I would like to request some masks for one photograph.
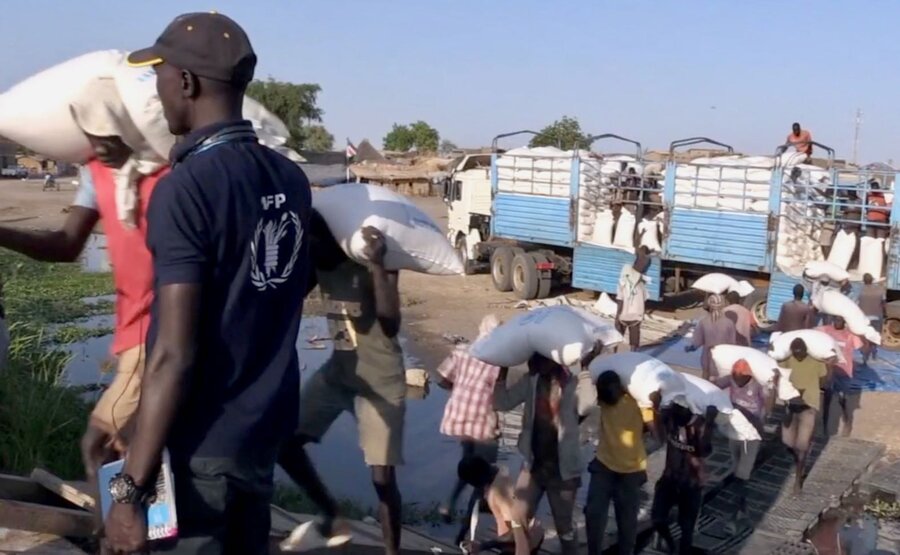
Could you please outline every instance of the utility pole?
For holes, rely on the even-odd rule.
[[[854,139],[853,144],[853,158],[852,160],[853,164],[857,164],[858,158],[859,137],[862,120],[862,114],[861,109],[858,108],[856,112],[855,123]]]

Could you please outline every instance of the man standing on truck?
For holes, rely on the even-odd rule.
[[[806,154],[806,162],[810,159],[813,151],[812,138],[811,134],[808,130],[802,129],[800,123],[795,122],[792,126],[792,131],[787,137],[785,145],[786,144],[794,147],[797,152]]]

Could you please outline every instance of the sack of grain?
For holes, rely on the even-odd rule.
[[[860,252],[858,268],[858,272],[863,275],[868,274],[872,276],[876,280],[881,278],[884,264],[884,239],[880,238],[863,237],[860,242]]]
[[[612,324],[598,319],[587,319],[582,312],[568,306],[551,306],[538,308],[512,318],[472,345],[470,353],[473,357],[496,366],[509,367],[526,363],[535,352],[564,366],[573,366],[580,363],[583,357],[590,353],[598,341],[610,346],[623,340]]]
[[[819,280],[824,277],[837,282],[842,282],[849,279],[849,273],[843,268],[831,262],[825,261],[810,261],[805,264],[803,275],[811,280]]]
[[[706,292],[720,295],[732,291],[737,291],[742,298],[753,292],[754,288],[749,282],[743,280],[739,281],[725,274],[719,273],[711,273],[703,276],[692,283],[691,288]]]
[[[645,218],[638,226],[638,232],[640,236],[640,246],[645,246],[652,252],[661,252],[662,249],[659,238],[659,225],[657,220]]]
[[[96,77],[111,77],[124,58],[124,51],[108,50],[89,53],[66,61],[43,71],[21,82],[0,95],[0,135],[42,155],[60,161],[78,163],[86,161],[91,155],[90,145],[70,113],[70,103],[79,99],[84,88]]]
[[[354,183],[347,183],[333,186],[313,193],[312,206],[322,217],[338,243],[349,257],[360,262],[366,262],[364,252],[365,242],[362,237],[362,227],[371,226],[381,231],[387,243],[386,268],[392,270],[406,269],[428,274],[445,275],[463,274],[463,265],[456,251],[433,220],[406,197],[379,186]]]
[[[589,368],[592,377],[595,381],[602,373],[611,370],[616,372],[629,393],[641,407],[646,408],[652,407],[651,395],[659,391],[661,398],[661,406],[667,406],[673,402],[684,399],[685,393],[685,384],[681,374],[676,372],[663,362],[651,356],[636,352],[629,352],[598,357],[590,363]]]
[[[790,345],[796,339],[802,339],[807,346],[809,356],[820,361],[827,361],[835,357],[841,363],[845,362],[840,345],[828,334],[818,330],[808,329],[783,333],[774,331],[769,338],[769,355],[777,361],[785,361],[791,356]]]
[[[686,405],[694,414],[705,415],[708,406],[715,406],[719,412],[716,418],[716,424],[719,430],[730,439],[741,441],[752,441],[761,439],[756,429],[739,410],[735,410],[727,393],[710,382],[700,377],[684,373],[680,373],[685,383],[685,395]]]
[[[613,243],[616,246],[630,248],[634,248],[634,242],[633,237],[635,226],[635,218],[633,214],[627,210],[622,210],[616,223],[615,232]]]
[[[856,249],[857,237],[854,233],[849,233],[842,229],[837,234],[834,239],[831,250],[828,257],[828,262],[842,269],[846,270]]]
[[[734,366],[739,360],[745,360],[750,366],[754,380],[766,387],[773,387],[777,375],[781,376],[777,393],[779,399],[786,401],[799,396],[799,392],[785,375],[785,371],[780,368],[776,360],[764,353],[750,347],[731,345],[717,345],[710,350],[718,375],[723,376],[730,375]]]
[[[881,335],[871,325],[870,321],[854,301],[838,291],[828,288],[820,288],[812,295],[812,301],[817,310],[828,315],[843,317],[850,332],[865,338],[876,345],[881,345]]]

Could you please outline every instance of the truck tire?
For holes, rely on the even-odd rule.
[[[512,279],[512,288],[518,298],[524,300],[534,300],[537,296],[539,285],[539,277],[533,256],[528,253],[519,253],[513,258],[511,275]]]
[[[514,255],[513,250],[509,247],[502,246],[495,249],[491,256],[491,274],[493,283],[496,289],[501,292],[508,292],[512,290],[512,281],[511,274]]]
[[[460,234],[456,240],[455,247],[458,254],[463,265],[465,275],[472,275],[474,272],[474,266],[468,255],[467,243],[466,236]]]
[[[538,287],[535,299],[544,299],[549,296],[552,286],[552,279],[549,270],[537,270],[538,276]],[[539,252],[530,253],[536,264],[538,264],[550,262],[550,259],[545,255]]]
[[[882,325],[882,344],[880,348],[889,351],[900,351],[900,301],[890,301],[885,308],[885,319]]]
[[[757,324],[757,328],[761,331],[765,332],[772,331],[776,323],[768,319],[767,312],[767,306],[768,288],[757,288],[749,295],[743,299],[743,306],[749,310]]]

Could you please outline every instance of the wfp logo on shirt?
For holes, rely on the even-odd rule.
[[[287,211],[273,217],[263,216],[258,222],[250,246],[250,282],[258,291],[274,290],[289,279],[294,269],[302,246],[304,231],[298,214],[293,211]],[[284,193],[260,197],[264,212],[274,209],[278,210],[286,200]]]

